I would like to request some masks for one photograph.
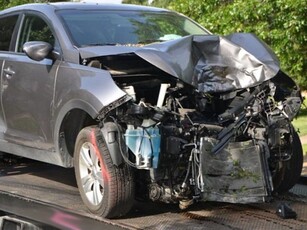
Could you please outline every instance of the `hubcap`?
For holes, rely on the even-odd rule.
[[[98,205],[102,201],[104,194],[104,180],[102,174],[100,162],[96,152],[96,150],[92,143],[86,141],[82,146],[80,150],[79,168],[80,172],[81,181],[84,192],[89,202],[94,205]]]

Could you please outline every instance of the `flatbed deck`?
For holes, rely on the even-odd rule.
[[[23,162],[14,163],[13,165],[6,165],[1,166],[0,175],[0,210],[4,211],[8,213],[44,223],[59,229],[279,229],[307,229],[307,185],[301,184],[297,184],[289,193],[282,197],[274,198],[272,202],[268,203],[254,204],[234,204],[210,202],[204,202],[195,204],[185,211],[181,211],[177,205],[163,204],[148,202],[136,202],[135,206],[127,216],[123,218],[112,220],[106,219],[90,214],[82,203],[75,181],[73,169],[68,169],[29,160],[23,160]],[[283,219],[276,215],[277,206],[283,202],[287,204],[297,213],[297,219]]]

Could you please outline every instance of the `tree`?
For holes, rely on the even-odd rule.
[[[0,4],[0,8],[1,10],[4,9],[14,6],[15,6],[28,3],[32,3],[35,1],[27,0],[2,0]]]
[[[166,8],[170,6],[170,4],[174,2],[174,0],[153,0],[152,2],[151,0],[151,5],[153,5],[157,7]]]
[[[0,10],[15,6],[29,3],[44,3],[51,2],[70,1],[68,0],[2,0],[0,3]]]

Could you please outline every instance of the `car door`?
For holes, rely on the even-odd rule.
[[[1,79],[4,74],[3,69],[3,65],[5,64],[5,60],[6,60],[10,53],[10,46],[12,37],[15,30],[15,27],[17,23],[19,15],[15,14],[16,15],[6,15],[1,17],[0,20],[0,66],[1,74],[0,72]],[[4,112],[1,105],[0,110],[0,139],[3,139],[3,133],[4,133],[6,129],[6,125]],[[5,84],[4,86],[1,80],[1,93],[5,86]]]
[[[3,65],[3,69],[2,82],[3,86],[2,93],[2,103],[4,114],[6,121],[7,129],[4,135],[5,139],[11,142],[31,147],[42,149],[53,149],[51,122],[51,118],[53,103],[53,91],[56,72],[59,65],[60,61],[46,58],[41,61],[35,61],[29,58],[22,50],[23,44],[28,41],[44,41],[56,46],[57,42],[50,25],[41,15],[33,14],[24,14],[16,41],[15,52],[10,54]]]

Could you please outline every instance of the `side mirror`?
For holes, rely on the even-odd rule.
[[[41,41],[29,41],[31,42],[26,42],[23,46],[23,50],[29,58],[30,58],[36,61],[40,61],[47,57],[53,49],[53,48],[49,43]]]

